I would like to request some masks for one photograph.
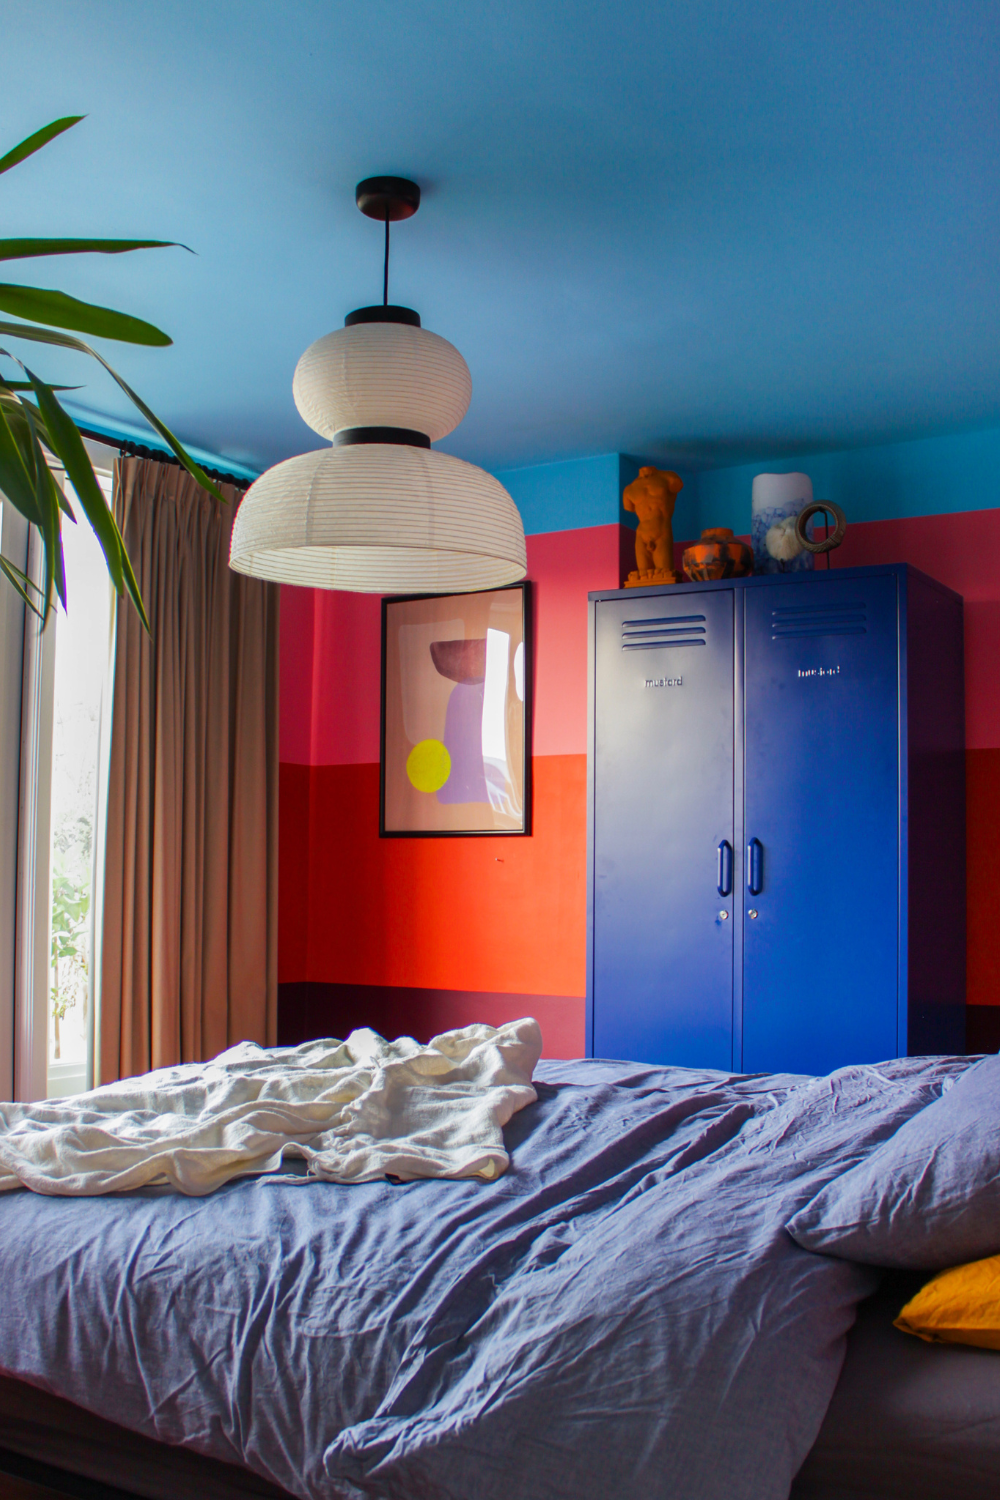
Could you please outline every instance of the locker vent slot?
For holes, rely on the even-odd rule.
[[[622,628],[622,650],[659,650],[676,647],[705,646],[706,628],[704,615],[692,615],[623,621]]]
[[[787,606],[772,610],[772,640],[808,637],[861,635],[866,633],[866,605],[864,601],[854,601],[842,604],[807,606]]]

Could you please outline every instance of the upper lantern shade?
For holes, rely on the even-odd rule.
[[[433,443],[455,429],[469,408],[472,386],[470,373],[462,355],[451,343],[426,329],[396,322],[362,322],[332,332],[311,345],[300,358],[293,379],[293,396],[302,417],[316,431],[331,441],[339,430],[360,427],[397,427],[426,434]]]

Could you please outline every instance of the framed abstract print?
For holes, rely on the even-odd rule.
[[[381,836],[523,835],[530,833],[529,719],[530,686],[529,587],[526,583],[475,593],[382,599]]]

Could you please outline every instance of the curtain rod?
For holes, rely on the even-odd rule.
[[[179,466],[179,461],[172,453],[122,438],[111,438],[106,434],[94,431],[78,424],[78,429],[83,437],[106,447],[118,450],[119,454],[172,465]],[[215,481],[233,484],[237,488],[245,491],[252,482],[244,476],[238,476],[210,467],[203,463],[199,465],[208,476]]]

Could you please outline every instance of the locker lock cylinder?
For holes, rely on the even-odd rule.
[[[728,920],[729,914],[727,910],[723,909],[718,912],[718,918],[720,921],[724,921]]]

